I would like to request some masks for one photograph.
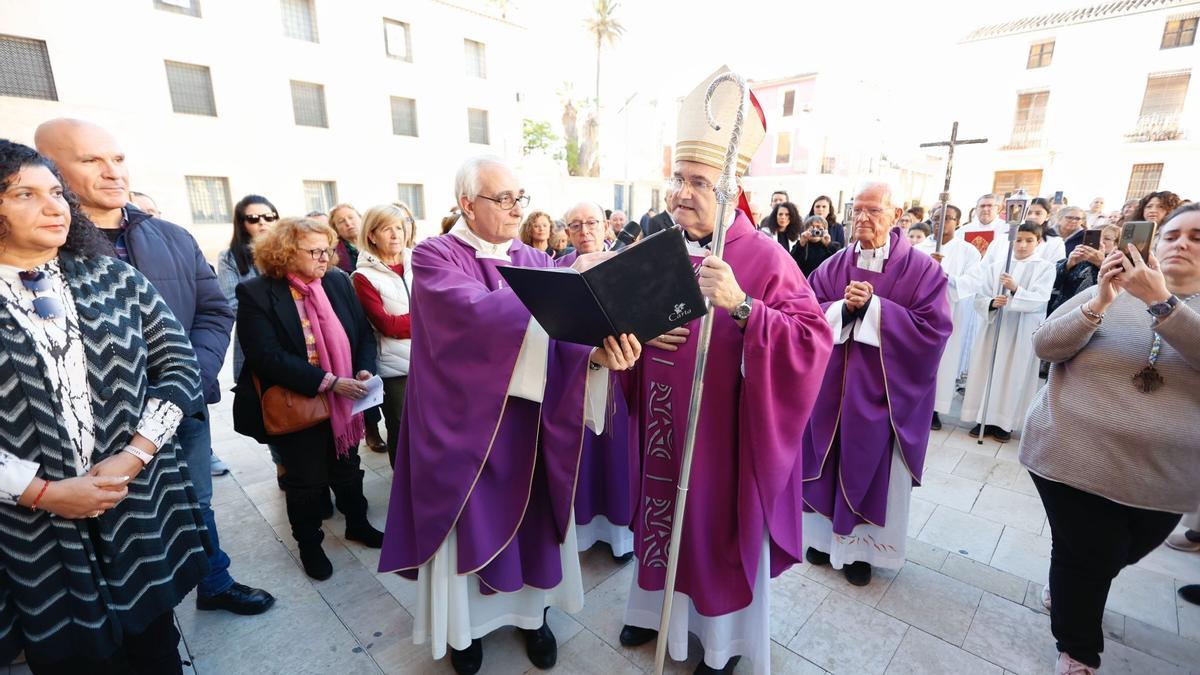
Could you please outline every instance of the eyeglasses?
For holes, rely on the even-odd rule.
[[[874,207],[870,208],[857,207],[853,207],[851,212],[853,217],[855,218],[865,214],[872,218],[878,218],[883,214],[884,210],[881,208]]]
[[[670,192],[679,192],[685,183],[691,188],[693,192],[705,192],[714,190],[714,185],[706,180],[701,178],[684,179],[678,176],[674,176],[664,181],[665,188]]]
[[[1078,222],[1083,220],[1083,217],[1079,216],[1062,216],[1061,219],[1064,220],[1074,221]]]
[[[249,224],[255,225],[262,221],[269,223],[273,223],[279,220],[278,214],[272,213],[273,214],[251,215],[244,215],[244,221]]]
[[[60,299],[52,296],[48,297],[37,296],[36,294],[48,291],[51,287],[50,279],[43,269],[32,271],[22,271],[18,273],[24,287],[35,295],[32,306],[39,317],[47,320],[61,317],[64,313],[64,307]]]
[[[523,207],[527,207],[530,201],[530,196],[523,193],[515,197],[510,193],[505,193],[497,197],[490,197],[481,194],[476,196],[496,203],[502,209],[507,210],[511,210],[518,204]]]
[[[572,231],[578,231],[585,227],[592,229],[598,226],[602,222],[593,218],[581,221],[572,221],[565,226]]]
[[[336,249],[330,248],[318,248],[314,249],[298,249],[301,251],[309,254],[314,261],[319,261],[323,258],[327,259],[332,257],[336,251]]]

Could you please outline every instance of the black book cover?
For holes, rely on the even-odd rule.
[[[551,338],[591,346],[600,346],[606,336],[632,333],[643,343],[703,315],[705,307],[683,237],[677,227],[653,234],[581,274],[569,268],[535,268],[501,267],[499,272]]]

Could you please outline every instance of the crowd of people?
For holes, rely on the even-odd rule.
[[[318,582],[336,573],[322,546],[322,522],[337,509],[345,515],[345,540],[380,550],[380,570],[411,578],[417,586],[413,638],[465,674],[481,669],[484,636],[505,624],[520,628],[531,664],[550,669],[558,656],[546,609],[578,612],[584,603],[579,553],[600,542],[636,566],[618,641],[628,648],[665,638],[670,659],[686,660],[689,633],[704,647],[698,673],[729,672],[746,656],[756,674],[770,671],[768,582],[802,560],[841,569],[848,584],[870,585],[874,568],[904,565],[910,493],[922,480],[926,447],[962,391],[960,417],[972,436],[1006,442],[1020,433],[1020,461],[1030,472],[1048,514],[1054,544],[1045,593],[1062,674],[1095,672],[1104,645],[1100,618],[1115,575],[1157,547],[1200,502],[1200,437],[1186,421],[1200,412],[1200,206],[1159,190],[1106,215],[1098,198],[1085,209],[1035,197],[1024,215],[1008,212],[1000,195],[984,194],[966,216],[954,204],[907,208],[889,184],[867,183],[842,215],[828,195],[813,198],[807,215],[781,190],[762,219],[745,202],[717,223],[721,160],[703,148],[727,146],[729,132],[708,127],[703,102],[708,78],[683,102],[665,210],[647,212],[631,229],[682,237],[714,316],[680,549],[668,635],[658,635],[697,348],[696,321],[644,342],[622,333],[594,348],[552,339],[502,279],[504,265],[587,270],[609,258],[628,216],[584,200],[557,217],[531,210],[518,173],[498,158],[470,157],[456,175],[454,207],[439,235],[418,243],[412,208],[399,202],[287,218],[265,195],[249,194],[235,204],[230,243],[210,267],[190,233],[160,217],[150,196],[133,192],[119,141],[95,123],[57,118],[38,127],[34,147],[0,140],[0,392],[8,412],[0,428],[0,554],[7,577],[0,598],[0,660],[23,655],[33,672],[182,673],[172,609],[195,587],[197,608],[258,615],[273,606],[272,594],[234,582],[211,507],[213,462],[207,406],[222,397],[216,380],[233,335],[234,426],[272,455],[303,572]],[[383,531],[369,521],[359,449],[387,453],[395,475]],[[1120,244],[1124,222],[1153,221],[1158,233],[1148,257]],[[761,118],[749,116],[736,160],[739,178],[766,132]],[[1167,543],[1200,551],[1199,526]],[[708,251],[717,226],[727,227],[722,257]],[[711,105],[731,112],[738,100],[719,90]]]

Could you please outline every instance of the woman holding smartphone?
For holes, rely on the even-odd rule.
[[[1057,262],[1055,282],[1048,306],[1047,315],[1052,314],[1059,306],[1085,289],[1096,284],[1100,267],[1105,259],[1116,247],[1121,234],[1121,227],[1110,225],[1098,230],[1085,231],[1083,242],[1076,246],[1068,257]],[[1094,248],[1087,235],[1094,233],[1100,245]]]
[[[1019,460],[1031,473],[1047,513],[1053,539],[1048,588],[1042,600],[1051,610],[1051,627],[1059,649],[1058,673],[1090,673],[1099,667],[1103,641],[1101,621],[1111,582],[1124,567],[1134,564],[1162,543],[1184,514],[1200,504],[1200,462],[1195,461],[1195,449],[1200,446],[1200,428],[1189,422],[1200,417],[1200,300],[1200,203],[1179,207],[1165,219],[1150,258],[1144,260],[1134,245],[1108,254],[1100,267],[1097,284],[1063,303],[1032,336],[1035,353],[1052,364],[1049,381],[1031,406],[1022,436]]]

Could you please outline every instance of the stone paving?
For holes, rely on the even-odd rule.
[[[1048,570],[1049,528],[1032,482],[1016,462],[1017,442],[979,444],[947,420],[946,429],[931,436],[924,485],[913,492],[907,562],[900,571],[878,571],[869,587],[851,587],[838,572],[802,563],[771,583],[772,672],[777,675],[1032,674],[1051,673],[1055,652],[1048,616],[1038,601]],[[392,574],[376,574],[378,552],[343,540],[344,521],[339,514],[325,523],[325,547],[335,567],[334,577],[321,583],[309,581],[300,567],[267,449],[234,433],[227,400],[213,409],[213,443],[220,457],[232,467],[232,474],[215,479],[214,503],[223,547],[233,559],[232,571],[240,582],[268,589],[279,599],[274,609],[258,618],[196,611],[191,596],[176,611],[186,651],[196,673],[230,675],[245,673],[453,673],[448,658],[434,663],[428,645],[413,646],[411,636],[416,599],[415,584]],[[1200,582],[1200,556],[1161,547],[1135,567],[1126,569],[1114,583],[1105,618],[1104,675],[1200,674],[1200,609],[1176,598],[1179,585]],[[617,565],[603,544],[582,555],[587,604],[577,616],[551,610],[549,620],[559,642],[557,673],[611,675],[653,670],[653,643],[632,650],[620,646],[617,639],[633,567]],[[516,630],[503,628],[484,639],[484,674],[533,673]],[[383,527],[392,476],[385,455],[362,451],[371,521]],[[690,673],[700,659],[700,649],[694,638],[688,663],[669,666],[668,673]],[[751,673],[751,665],[743,660],[736,672]],[[28,673],[24,666],[12,666],[9,673]]]

